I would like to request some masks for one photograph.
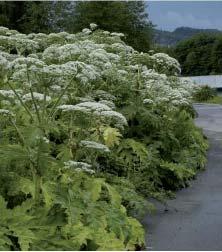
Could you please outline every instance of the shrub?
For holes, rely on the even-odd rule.
[[[194,99],[195,101],[200,102],[207,101],[211,99],[215,96],[216,96],[216,90],[206,85],[201,87],[194,93]]]
[[[192,107],[193,83],[177,78],[180,69],[177,61],[164,54],[150,55],[146,53],[140,53],[125,44],[120,38],[124,34],[110,33],[106,31],[85,29],[76,35],[63,32],[56,34],[22,34],[1,27],[0,46],[0,69],[1,73],[0,114],[1,143],[0,147],[1,171],[0,207],[1,211],[0,247],[3,250],[132,250],[144,248],[144,231],[139,221],[144,212],[154,207],[146,200],[152,197],[162,200],[173,190],[186,186],[200,168],[204,167],[207,144],[201,132],[194,124]]]

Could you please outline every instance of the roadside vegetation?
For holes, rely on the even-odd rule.
[[[179,80],[180,66],[176,60],[163,53],[150,54],[140,53],[123,42],[124,34],[100,30],[94,23],[75,35],[65,32],[45,34],[41,33],[24,34],[2,27],[0,29],[0,75],[1,79],[0,100],[0,150],[1,168],[0,179],[1,186],[0,193],[0,250],[134,250],[144,248],[144,231],[140,221],[145,212],[153,208],[148,199],[155,198],[161,201],[176,190],[189,185],[189,181],[194,178],[199,169],[203,169],[206,161],[205,154],[208,145],[201,131],[194,124],[192,102],[195,89],[192,82]]]
[[[222,52],[222,35],[217,33],[200,33],[190,38],[177,43],[175,46],[167,47],[155,45],[154,44],[153,48],[155,52],[162,52],[166,53],[175,58],[179,61],[182,70],[181,73],[184,76],[198,76],[205,75],[222,74],[222,66],[221,62]]]
[[[194,103],[195,102],[205,103],[216,104],[222,104],[222,96],[217,93],[216,89],[210,87],[206,85],[205,86],[199,87],[195,92],[193,96]]]
[[[216,95],[218,96],[214,96],[214,97],[209,99],[209,100],[206,101],[206,103],[213,104],[222,104],[222,96]]]

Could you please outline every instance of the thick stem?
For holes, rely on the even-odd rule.
[[[30,111],[26,105],[24,103],[21,98],[12,85],[8,82],[8,84],[11,89],[14,93],[20,102],[21,104],[27,112],[33,121],[33,117]]]
[[[12,118],[10,119],[12,120],[10,120],[12,124],[15,128],[23,145],[25,145],[25,140],[22,134],[16,125]]]
[[[42,112],[43,116],[42,116],[44,120],[46,113],[47,115],[46,110],[46,95],[47,89],[45,86],[44,91],[44,96],[43,109],[43,114]]]
[[[32,99],[35,109],[39,123],[41,123],[41,120],[38,108],[36,103],[35,98],[33,94],[33,92],[30,86],[30,91]]]
[[[74,76],[67,85],[62,92],[53,106],[49,115],[49,117],[53,117],[56,111],[56,108],[62,98],[69,87],[71,83],[74,78]]]
[[[71,113],[69,128],[69,149],[71,158],[73,158],[73,132],[72,128],[73,122],[73,116]]]
[[[35,185],[35,193],[34,198],[36,206],[37,206],[40,204],[41,186],[42,188],[42,178],[39,174],[35,173],[34,181]]]

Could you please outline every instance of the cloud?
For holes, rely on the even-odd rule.
[[[196,28],[215,29],[222,29],[222,23],[221,14],[222,2],[181,2],[178,1],[174,2],[150,2],[148,6],[148,10],[149,16],[154,25],[157,25],[157,28],[160,28],[164,30],[173,30],[178,27],[184,26]]]
[[[197,17],[190,13],[180,13],[172,11],[168,11],[161,19],[163,20],[165,24],[169,24],[167,25],[173,29],[177,27],[184,26],[186,26],[196,28],[215,28],[215,25],[213,21],[206,18],[203,18]]]

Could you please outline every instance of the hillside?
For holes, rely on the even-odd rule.
[[[222,31],[215,29],[198,29],[187,27],[180,27],[176,29],[173,32],[160,30],[156,29],[154,31],[154,42],[157,44],[167,46],[172,46],[176,44],[176,43],[180,41],[191,37],[199,33],[222,33]]]

